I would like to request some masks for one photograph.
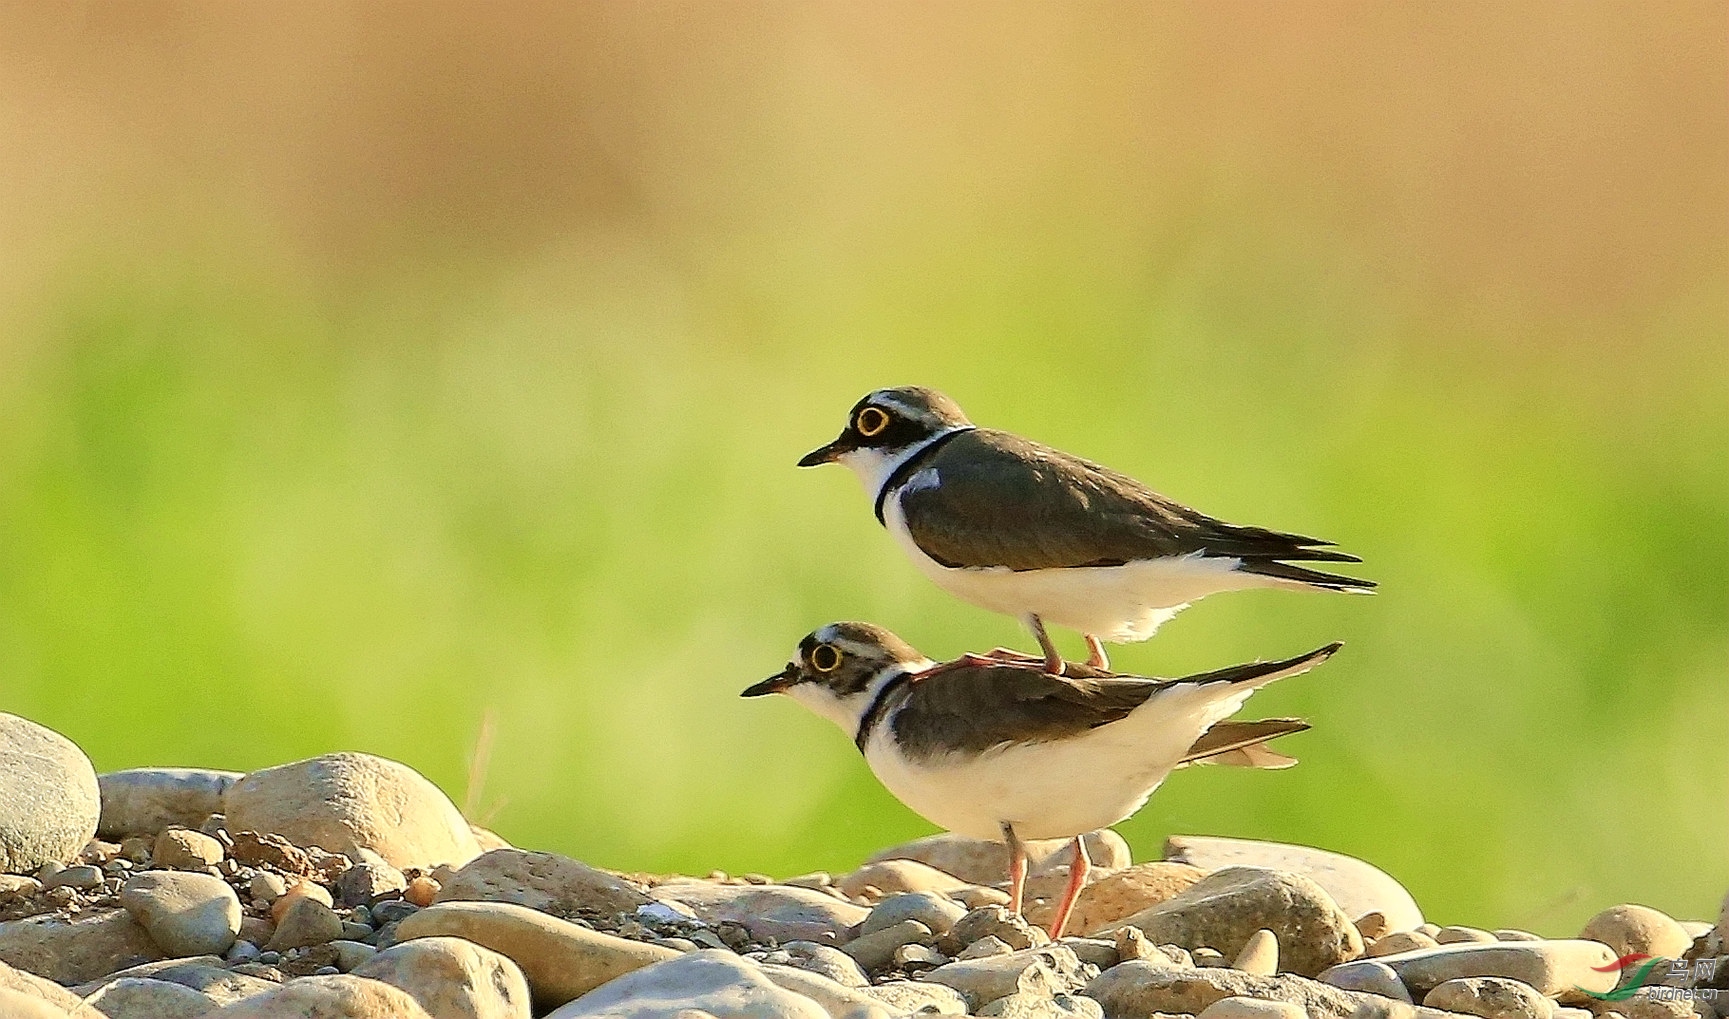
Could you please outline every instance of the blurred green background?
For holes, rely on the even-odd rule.
[[[1337,539],[1383,587],[1375,599],[1259,592],[1211,598],[1114,659],[1120,668],[1171,675],[1347,642],[1326,668],[1261,693],[1249,713],[1309,716],[1291,772],[1184,771],[1121,829],[1144,860],[1169,832],[1231,834],[1317,844],[1370,859],[1404,880],[1435,920],[1568,933],[1603,905],[1640,900],[1684,918],[1714,916],[1729,874],[1729,9],[1715,3],[1625,4],[303,3],[293,10],[204,2],[7,4],[0,16],[0,703],[70,735],[105,769],[154,764],[250,768],[345,748],[407,760],[513,841],[622,869],[790,873],[849,867],[871,850],[931,830],[880,790],[845,737],[788,701],[739,701],[737,690],[780,667],[804,632],[838,617],[881,621],[935,656],[1029,641],[1014,623],[942,596],[901,558],[845,471],[793,469],[869,388],[917,382],[946,389],[975,417],[1108,463],[1214,515]]]

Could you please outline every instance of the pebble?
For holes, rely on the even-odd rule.
[[[62,735],[16,715],[0,712],[0,805],[0,874],[33,871],[47,863],[65,864],[74,860],[95,834],[100,811],[100,796],[95,772],[84,752]]]
[[[1498,941],[1539,941],[1544,940],[1541,936],[1524,930],[1502,928],[1491,932]]]
[[[860,937],[888,928],[905,920],[916,920],[936,935],[946,934],[968,911],[948,897],[929,891],[918,891],[890,895],[877,904],[860,924],[857,933]]]
[[[1409,991],[1392,968],[1380,962],[1359,961],[1346,966],[1335,967],[1321,974],[1320,980],[1342,989],[1370,993],[1407,1003],[1413,1000]]]
[[[345,920],[342,923],[342,937],[349,940],[363,941],[376,933],[371,925]]]
[[[1425,922],[1415,899],[1395,878],[1366,862],[1344,854],[1301,845],[1217,837],[1173,835],[1165,843],[1164,858],[1188,863],[1210,872],[1233,866],[1250,866],[1303,875],[1318,884],[1348,916],[1359,917],[1370,912],[1380,912],[1387,920],[1390,930],[1409,930]]]
[[[36,895],[43,890],[42,882],[32,876],[0,874],[0,902],[13,898],[24,898]]]
[[[1366,943],[1383,937],[1392,932],[1390,924],[1385,914],[1378,911],[1372,911],[1358,917],[1354,922]]]
[[[407,888],[407,881],[402,873],[380,860],[372,862],[362,862],[346,869],[336,881],[335,896],[342,904],[350,906],[368,906],[383,898],[400,894]]]
[[[1551,1019],[1554,1003],[1530,986],[1515,980],[1497,977],[1472,977],[1448,980],[1437,985],[1424,997],[1423,1004],[1428,1007],[1494,1019]]]
[[[437,896],[437,901],[471,900],[511,902],[558,915],[569,915],[585,909],[603,913],[628,912],[650,903],[651,899],[622,878],[560,854],[501,849],[485,853],[458,870]]]
[[[288,904],[277,920],[276,928],[265,949],[277,952],[323,944],[343,936],[343,922],[327,904],[310,896],[297,896],[289,895],[278,902]]]
[[[217,1010],[216,1002],[198,991],[180,984],[155,979],[128,977],[106,984],[84,1000],[104,1015],[118,1019],[197,1019]]]
[[[707,954],[699,951],[681,955],[677,950],[600,933],[513,903],[448,902],[436,904],[403,920],[397,931],[398,944],[419,938],[447,935],[466,939],[512,959],[526,977],[538,1007],[550,1010],[628,973],[655,963]]]
[[[1103,1019],[1103,1008],[1090,998],[1062,993],[1052,995],[1018,992],[997,999],[981,1008],[978,1015],[995,1019]]]
[[[374,924],[378,926],[399,922],[413,915],[419,911],[420,907],[402,900],[387,900],[374,905],[370,911]]]
[[[949,957],[945,956],[930,946],[916,943],[899,946],[894,952],[892,961],[895,967],[902,971],[931,968],[945,964],[951,961]]]
[[[459,811],[437,787],[407,765],[366,754],[336,753],[249,773],[229,787],[222,798],[229,830],[278,833],[296,846],[316,846],[358,861],[368,849],[393,867],[426,869],[445,863],[464,865],[480,854],[478,843]]]
[[[236,772],[183,768],[140,768],[106,773],[98,776],[101,805],[98,832],[105,837],[158,833],[171,827],[198,829],[208,815],[220,810],[222,794],[242,775]]]
[[[266,871],[260,871],[250,878],[247,885],[249,895],[255,900],[261,900],[266,903],[272,903],[287,893],[288,882],[280,875]]]
[[[238,936],[239,939],[249,941],[256,945],[262,945],[268,942],[274,933],[275,926],[273,922],[268,919],[254,916],[243,916]]]
[[[896,859],[915,860],[974,885],[991,885],[1007,881],[1008,850],[1001,842],[972,839],[950,833],[943,833],[926,837],[880,851],[867,860],[867,864]],[[1114,830],[1102,829],[1082,835],[1092,865],[1103,871],[1115,871],[1132,863],[1127,843]],[[1026,845],[1032,871],[1037,873],[1055,865],[1067,865],[1073,846],[1067,839],[1029,841]]]
[[[968,885],[951,893],[951,897],[958,900],[968,911],[992,905],[1008,905],[1010,898],[1007,892],[996,888],[972,885]]]
[[[178,870],[201,871],[222,861],[225,855],[224,845],[216,839],[201,832],[180,828],[175,828],[161,832],[156,839],[152,854],[153,867]]]
[[[1040,947],[1049,943],[1049,938],[1043,930],[1028,923],[1026,919],[1010,912],[1004,906],[992,905],[970,911],[956,921],[939,943],[939,947],[948,954],[957,955],[966,947],[983,938],[995,937],[1014,950]]]
[[[974,941],[959,952],[956,957],[963,960],[985,958],[998,955],[1007,955],[1017,950],[1001,938],[994,935],[988,935]]]
[[[1002,996],[1025,990],[1041,990],[1048,994],[1077,991],[1087,982],[1088,972],[1070,949],[1055,944],[987,958],[955,961],[935,968],[917,979],[943,984],[962,992],[974,1006],[981,1006]]]
[[[1687,952],[1693,941],[1675,920],[1657,910],[1634,904],[1622,904],[1601,911],[1586,923],[1580,934],[1581,938],[1605,943],[1619,956],[1632,953],[1641,953],[1669,958],[1679,958]]]
[[[886,968],[893,959],[897,949],[910,944],[930,945],[934,941],[932,932],[926,925],[916,920],[908,919],[897,922],[893,925],[856,938],[841,949],[866,971],[873,972]]]
[[[787,964],[822,976],[843,986],[861,988],[868,986],[870,982],[866,973],[852,957],[840,949],[808,941],[794,941],[782,946],[789,957]]]
[[[273,922],[280,923],[283,915],[300,899],[305,898],[314,900],[327,907],[333,907],[334,901],[329,892],[320,885],[306,879],[297,879],[289,884],[286,892],[275,900],[270,909]]]
[[[1270,929],[1260,929],[1252,935],[1238,954],[1232,964],[1233,968],[1247,973],[1270,976],[1278,971],[1279,957],[1279,942],[1275,934]]]
[[[1198,1014],[1197,1019],[1307,1019],[1304,1008],[1290,1002],[1272,1001],[1243,996],[1234,996],[1221,999],[1206,1007]]]
[[[337,974],[299,978],[231,1005],[212,1015],[211,1019],[288,1019],[292,1017],[312,1017],[334,1019],[432,1019],[412,996],[397,988],[381,982],[353,976]]]
[[[81,864],[63,868],[53,873],[43,884],[46,889],[67,888],[81,890],[87,890],[100,887],[105,879],[101,868],[92,865]]]
[[[120,893],[120,903],[147,931],[164,953],[177,957],[225,953],[236,942],[242,919],[241,905],[234,891],[221,879],[200,873],[165,871],[148,871],[131,878]]]
[[[1451,979],[1494,976],[1522,981],[1546,996],[1578,988],[1590,991],[1605,992],[1613,988],[1618,980],[1612,964],[1616,957],[1608,947],[1598,942],[1581,940],[1552,940],[1532,942],[1461,943],[1378,957],[1377,962],[1391,967],[1413,994],[1422,994]],[[1322,974],[1324,981],[1328,975],[1348,974],[1350,968],[1369,964],[1362,961],[1345,963]],[[1600,972],[1595,968],[1608,966],[1608,972]]]
[[[1236,995],[1293,1003],[1317,1018],[1350,1016],[1364,1000],[1374,1000],[1323,983],[1288,974],[1257,976],[1226,968],[1181,969],[1153,960],[1140,960],[1123,963],[1097,976],[1085,987],[1084,994],[1100,1002],[1107,1016],[1124,1019],[1158,1013],[1196,1015],[1220,999]]]
[[[1202,946],[1193,950],[1192,955],[1193,964],[1198,967],[1215,968],[1224,968],[1229,966],[1229,962],[1222,953],[1209,947]]]
[[[1404,931],[1390,934],[1377,940],[1367,948],[1365,954],[1370,957],[1376,957],[1434,948],[1439,944],[1433,937],[1418,931]]]
[[[803,996],[817,1003],[831,1019],[891,1019],[890,1013],[878,999],[857,988],[843,986],[811,972],[784,965],[768,964],[760,967],[764,975],[782,989]]]
[[[418,876],[409,881],[402,892],[402,899],[416,906],[423,908],[434,904],[442,887],[435,879],[425,876]]]
[[[864,865],[842,878],[837,886],[842,893],[850,897],[862,896],[866,888],[873,888],[883,895],[917,892],[952,893],[968,886],[967,882],[921,862],[910,860],[887,860]]]
[[[889,981],[866,988],[864,992],[881,1001],[896,1015],[967,1015],[967,1000],[959,991],[941,984],[909,981]]]
[[[446,936],[436,936],[403,942],[365,959],[353,970],[356,975],[378,980],[408,991],[432,1016],[468,1019],[531,1019],[531,1000],[528,984],[519,967],[504,955],[461,938]]]
[[[1102,970],[1114,965],[1121,961],[1116,944],[1113,940],[1069,936],[1062,939],[1056,943],[1073,950],[1081,962],[1091,964]]]
[[[1363,954],[1362,937],[1348,916],[1316,882],[1300,874],[1235,866],[1214,872],[1173,897],[1123,921],[1139,928],[1156,944],[1172,943],[1192,950],[1205,945],[1234,959],[1255,932],[1264,928],[1271,930],[1284,948],[1282,963],[1288,970],[1306,976]]]
[[[683,880],[664,884],[653,889],[653,898],[677,902],[692,909],[706,923],[717,925],[726,922],[742,925],[754,939],[779,941],[806,940],[840,945],[852,938],[854,929],[870,913],[868,909],[810,889],[778,885],[722,885],[704,881]]]
[[[225,960],[232,963],[239,963],[255,961],[260,957],[260,948],[251,941],[243,940],[237,940],[224,955]]]
[[[1082,934],[1089,934],[1113,928],[1124,919],[1167,900],[1199,881],[1206,872],[1190,864],[1170,861],[1155,861],[1125,868],[1101,877],[1082,888],[1069,921],[1069,929]],[[1036,923],[1043,916],[1033,915],[1028,917]]]
[[[546,1019],[583,1019],[606,1016],[621,1019],[670,1019],[693,1010],[714,1016],[762,1019],[830,1019],[824,1009],[813,999],[779,987],[758,967],[724,951],[697,951],[636,970],[567,1003],[550,1014]]]
[[[1493,943],[1499,940],[1495,935],[1488,931],[1466,926],[1445,926],[1435,933],[1434,940],[1439,944],[1482,943]]]

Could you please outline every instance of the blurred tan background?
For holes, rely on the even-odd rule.
[[[926,828],[877,789],[843,738],[784,704],[736,704],[735,690],[777,669],[802,633],[835,617],[871,617],[938,655],[1026,640],[1011,623],[944,599],[900,561],[848,478],[790,468],[871,387],[919,381],[949,390],[976,417],[1103,460],[1211,513],[1340,540],[1385,587],[1375,600],[1252,594],[1205,602],[1117,661],[1152,673],[1202,669],[1346,639],[1347,652],[1321,672],[1257,698],[1256,712],[1310,715],[1300,768],[1277,776],[1179,775],[1125,831],[1142,859],[1177,829],[1304,841],[1362,855],[1401,876],[1438,920],[1561,930],[1618,900],[1705,916],[1729,878],[1729,11],[1720,4],[303,3],[285,10],[216,2],[0,5],[0,706],[61,728],[106,768],[155,763],[248,767],[348,746],[413,762],[517,841],[628,868],[833,869]],[[484,717],[498,734],[483,772],[470,764]]]

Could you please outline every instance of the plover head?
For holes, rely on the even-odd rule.
[[[785,670],[745,689],[741,696],[751,697],[784,692],[816,713],[833,721],[848,733],[856,731],[860,720],[884,682],[904,673],[921,671],[933,662],[890,631],[864,622],[835,622],[814,631],[801,640],[796,657],[789,662]]]
[[[804,468],[837,461],[853,471],[873,495],[901,460],[938,437],[973,425],[953,399],[933,389],[912,386],[879,389],[865,396],[852,407],[846,427],[835,440],[805,455],[797,464]]]

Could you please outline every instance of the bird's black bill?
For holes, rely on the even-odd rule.
[[[781,673],[763,680],[747,688],[741,693],[741,697],[756,697],[781,692],[796,683],[796,672],[790,667]]]
[[[841,437],[808,453],[797,462],[798,467],[811,467],[833,462],[851,447],[844,445]]]

